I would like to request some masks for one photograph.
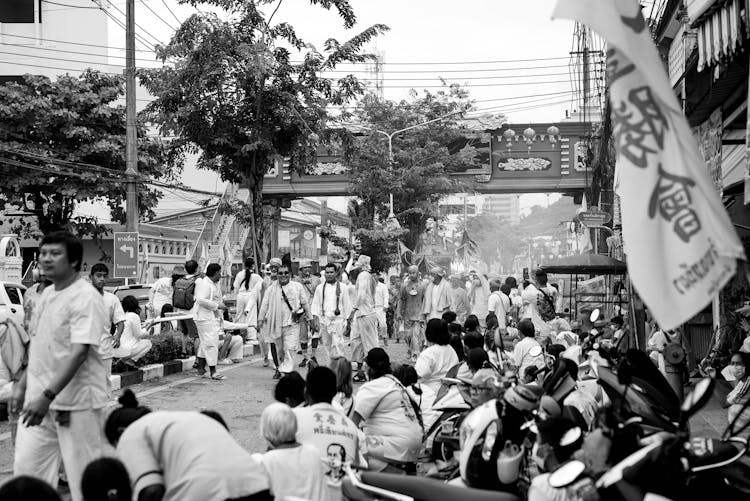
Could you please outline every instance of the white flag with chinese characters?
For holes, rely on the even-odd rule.
[[[628,269],[634,285],[662,328],[669,329],[679,326],[707,306],[736,271],[737,259],[745,259],[744,250],[708,174],[696,141],[679,106],[636,0],[559,0],[552,17],[579,21],[599,33],[608,43],[607,64],[614,136],[617,153],[617,193],[621,198],[623,237],[626,244]]]

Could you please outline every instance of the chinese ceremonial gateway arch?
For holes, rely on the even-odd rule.
[[[467,143],[478,149],[482,167],[452,174],[466,181],[470,191],[487,194],[553,192],[577,196],[590,184],[591,174],[587,159],[592,130],[591,124],[586,122],[564,122],[559,123],[511,125],[506,123],[502,128],[476,132],[467,138]],[[318,153],[318,164],[303,173],[291,172],[287,162],[280,162],[265,176],[263,188],[264,199],[290,199],[311,196],[350,196],[349,179],[342,155],[333,148],[320,147]]]

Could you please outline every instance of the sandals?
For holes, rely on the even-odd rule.
[[[215,373],[209,377],[212,379],[215,380],[224,380],[227,378],[223,374]]]

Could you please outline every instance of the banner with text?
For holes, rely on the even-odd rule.
[[[617,151],[615,192],[621,197],[623,236],[626,245],[628,269],[635,287],[662,328],[669,329],[679,326],[707,306],[736,271],[737,259],[745,259],[744,250],[707,172],[697,144],[672,90],[637,0],[559,0],[552,17],[571,19],[586,24],[606,39],[609,45],[607,60],[614,138]]]

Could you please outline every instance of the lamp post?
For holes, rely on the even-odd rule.
[[[460,110],[457,110],[430,120],[394,131],[389,133],[385,131],[370,127],[358,124],[347,124],[349,125],[381,134],[385,136],[388,140],[389,167],[392,171],[393,161],[393,137],[401,133],[426,125],[440,121],[452,116],[464,112]],[[391,224],[393,224],[396,229],[401,228],[395,216],[394,212],[393,193],[389,193],[389,214],[387,220]]]

